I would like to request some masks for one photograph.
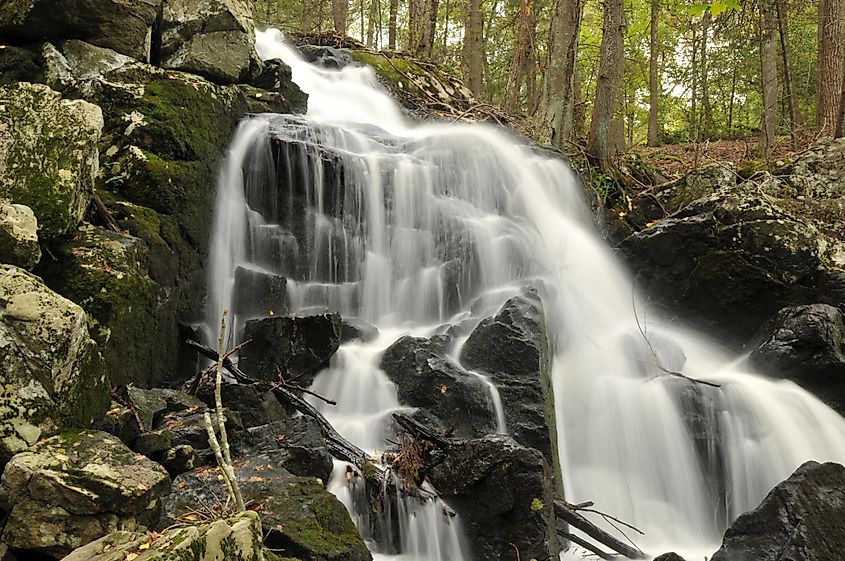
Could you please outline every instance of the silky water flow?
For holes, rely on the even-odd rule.
[[[550,341],[559,450],[567,500],[595,502],[596,507],[642,529],[637,545],[654,554],[675,549],[692,561],[714,553],[728,524],[740,513],[756,507],[767,492],[805,460],[845,462],[845,420],[798,386],[745,371],[701,335],[660,319],[635,292],[632,280],[596,233],[576,179],[561,161],[543,156],[505,132],[477,124],[411,124],[368,67],[351,66],[331,71],[305,62],[273,29],[257,33],[257,47],[262,59],[280,58],[291,67],[294,82],[309,96],[307,116],[257,114],[240,123],[221,168],[211,247],[209,326],[234,302],[234,271],[239,266],[287,277],[291,311],[327,309],[377,325],[380,334],[373,342],[346,342],[314,382],[314,391],[338,400],[337,407],[313,402],[342,435],[373,454],[385,447],[391,413],[404,409],[392,383],[378,366],[384,350],[402,335],[428,336],[451,324],[469,325],[495,313],[504,301],[529,285],[541,291]],[[449,519],[437,501],[393,500],[375,529],[361,487],[348,480],[345,466],[338,462],[329,488],[345,504],[377,557],[397,556],[418,561],[459,561],[472,559],[461,540],[460,517]],[[487,387],[497,433],[507,431],[501,400],[491,380],[477,373]],[[720,385],[714,388],[665,374],[670,370]],[[458,340],[450,354],[456,360],[465,337]],[[236,333],[249,318],[233,317]]]

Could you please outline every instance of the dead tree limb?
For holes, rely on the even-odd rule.
[[[95,191],[92,196],[92,201],[96,214],[106,228],[118,233],[123,233],[122,229],[114,218],[111,210],[104,204],[102,200]]]
[[[393,418],[403,429],[416,439],[426,440],[442,450],[447,451],[451,445],[451,441],[442,435],[437,431],[428,427],[408,416],[400,413],[394,413]]]
[[[564,531],[559,528],[558,531],[558,535],[587,550],[596,555],[600,558],[607,561],[613,561],[614,556],[600,549],[593,544],[573,534]]]
[[[645,553],[638,548],[625,543],[600,528],[571,508],[568,504],[561,500],[554,500],[554,509],[556,517],[564,521],[574,527],[603,545],[630,559],[643,559],[647,557]]]

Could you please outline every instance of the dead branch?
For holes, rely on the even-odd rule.
[[[617,552],[622,555],[631,559],[643,559],[647,557],[645,553],[635,546],[629,545],[603,530],[594,524],[569,506],[569,504],[561,500],[554,500],[554,512],[557,517],[595,540],[601,544]]]
[[[587,550],[596,555],[600,558],[607,561],[613,561],[614,556],[603,551],[593,544],[573,534],[566,532],[559,528],[558,531],[558,535]]]
[[[92,194],[92,202],[97,215],[107,229],[119,233],[124,232],[114,218],[112,212],[103,202],[96,191]]]

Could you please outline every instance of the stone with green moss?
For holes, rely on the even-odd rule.
[[[103,118],[100,108],[83,100],[64,100],[58,93],[43,85],[23,83],[0,87],[0,196],[14,203],[28,205],[38,218],[40,236],[50,237],[69,232],[81,221],[88,207],[98,169],[98,156],[97,143],[102,132]]]
[[[37,277],[14,266],[0,264],[0,361],[3,365],[4,374],[0,388],[0,464],[4,464],[11,456],[33,444],[43,435],[53,433],[60,427],[86,427],[104,412],[109,402],[109,380],[95,343],[89,335],[88,318],[82,308],[51,290]]]
[[[124,561],[131,559],[139,561],[275,561],[280,558],[266,556],[262,543],[262,530],[259,518],[255,512],[248,511],[227,517],[169,529],[159,534],[121,531],[110,534],[71,553],[62,561]]]
[[[152,526],[157,523],[162,504],[161,498],[170,491],[170,480],[165,468],[135,453],[114,436],[98,431],[71,431],[42,441],[11,459],[4,472],[0,492],[9,515],[2,537],[3,542],[14,548],[41,552],[58,559],[76,548],[118,529]]]
[[[31,209],[24,205],[11,204],[0,201],[0,263],[12,264],[30,270],[37,264],[41,256],[41,250],[38,242],[37,229],[37,220]]]

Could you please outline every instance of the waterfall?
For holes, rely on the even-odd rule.
[[[292,67],[293,79],[309,96],[308,116],[260,115],[246,119],[237,130],[220,175],[212,244],[209,319],[214,326],[221,310],[236,304],[235,267],[286,277],[291,311],[326,308],[376,324],[381,332],[374,341],[345,343],[314,383],[314,390],[337,399],[337,408],[314,402],[340,432],[367,451],[384,448],[390,413],[404,409],[391,382],[378,366],[383,351],[401,335],[429,336],[448,324],[479,321],[526,286],[540,287],[554,356],[552,366],[560,456],[567,496],[571,502],[589,501],[646,532],[637,544],[655,554],[673,549],[693,560],[714,552],[727,525],[740,513],[755,507],[768,491],[805,460],[845,462],[845,420],[795,384],[749,372],[705,337],[657,315],[637,292],[629,275],[596,233],[576,179],[562,162],[542,156],[503,131],[480,125],[410,124],[368,68],[321,69],[304,62],[274,29],[257,33],[257,47],[263,59],[280,58]],[[356,485],[339,465],[329,486],[352,512],[362,532],[378,552],[420,560],[463,560],[459,520],[448,520],[434,503],[394,502],[386,521],[389,545],[356,509]],[[712,382],[713,386],[692,383],[670,372]]]

